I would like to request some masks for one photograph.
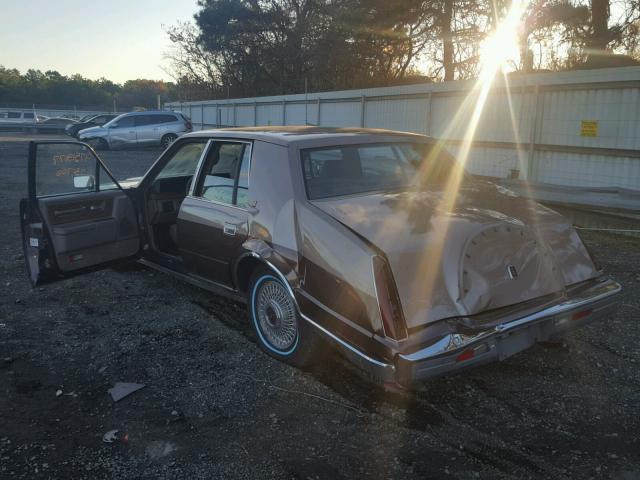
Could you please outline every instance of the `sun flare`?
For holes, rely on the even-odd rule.
[[[499,70],[505,71],[510,70],[519,62],[520,53],[518,32],[521,25],[522,17],[527,4],[526,0],[513,0],[510,8],[505,18],[498,24],[496,30],[482,43],[480,56],[481,60],[480,64],[482,73],[487,74],[495,74]]]

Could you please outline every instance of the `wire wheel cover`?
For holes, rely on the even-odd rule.
[[[294,304],[287,291],[279,282],[272,280],[265,280],[259,288],[255,302],[255,312],[258,319],[259,327],[263,334],[265,340],[273,347],[278,350],[284,351],[290,348],[295,342],[297,338],[297,316]]]

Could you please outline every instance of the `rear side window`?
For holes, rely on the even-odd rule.
[[[156,115],[156,123],[170,123],[178,121],[176,117],[173,115]]]
[[[212,201],[243,207],[246,207],[248,191],[248,180],[250,156],[250,146],[243,143],[220,142],[215,144],[207,156],[202,175],[195,191],[195,195]]]
[[[34,118],[34,114],[32,113],[24,113],[24,118],[27,119],[32,119]]]
[[[138,115],[134,117],[136,126],[141,126],[150,125],[156,123],[155,118],[154,116],[148,115]]]
[[[145,125],[154,125],[159,124],[177,122],[176,117],[172,115],[141,115],[136,117],[136,125],[140,126]]]

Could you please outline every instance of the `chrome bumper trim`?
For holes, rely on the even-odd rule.
[[[519,326],[528,323],[544,318],[560,314],[596,303],[620,292],[622,287],[611,279],[602,284],[586,290],[575,297],[553,306],[523,318],[507,323],[496,326],[495,330],[499,332],[503,332]]]
[[[398,354],[396,364],[397,375],[402,383],[410,383],[414,381],[431,377],[470,366],[504,359],[529,347],[538,341],[542,341],[603,316],[615,306],[621,286],[613,280],[604,280],[578,293],[573,297],[560,303],[507,323],[500,324],[475,335],[449,334],[437,340],[434,344],[410,354]],[[456,356],[469,350],[474,350],[468,361],[458,361]],[[568,314],[588,312],[585,316],[574,320]]]
[[[395,380],[395,366],[391,364],[385,363],[375,359],[369,356],[343,340],[305,315],[301,314],[302,318],[336,343],[342,352],[352,363],[376,377],[378,379],[384,382]]]

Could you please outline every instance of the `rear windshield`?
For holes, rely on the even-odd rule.
[[[337,146],[301,151],[304,177],[308,198],[312,200],[337,196],[375,192],[414,189],[426,184],[444,184],[450,176],[454,168],[458,168],[456,160],[441,147],[434,144],[414,143],[380,143],[376,144]]]

